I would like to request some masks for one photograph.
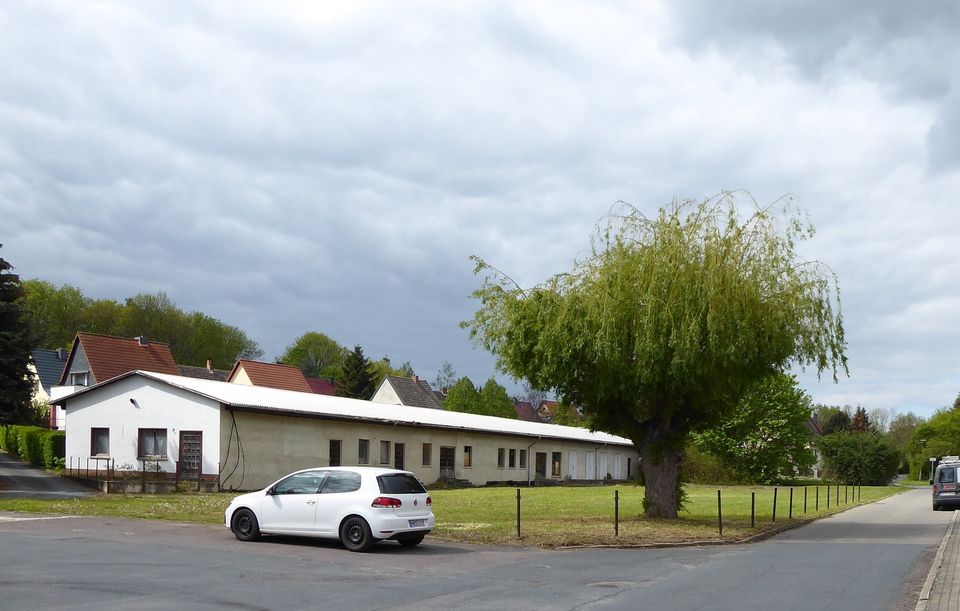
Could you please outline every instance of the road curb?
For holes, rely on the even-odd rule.
[[[931,592],[943,561],[943,556],[947,546],[953,534],[957,522],[960,515],[960,511],[954,511],[954,515],[938,549],[936,556],[921,590],[918,602],[914,611],[926,611]]]

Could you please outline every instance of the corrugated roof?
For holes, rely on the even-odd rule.
[[[56,350],[40,349],[36,349],[31,352],[33,359],[41,385],[48,395],[52,386],[58,385],[63,373],[64,368],[66,361],[66,353],[62,352],[64,359],[60,358],[60,351]]]
[[[237,370],[242,367],[254,386],[264,387],[310,393],[312,390],[299,368],[280,363],[268,363],[242,359],[237,361],[227,380],[232,380]]]
[[[308,416],[460,430],[573,440],[591,443],[634,446],[629,439],[601,432],[591,432],[587,429],[425,408],[375,403],[370,401],[221,382],[146,372],[133,372],[122,377],[136,375],[156,380],[197,394],[235,408],[257,410],[295,416]],[[83,390],[61,399],[57,403],[68,403],[73,397],[91,392],[116,380],[112,380]]]
[[[400,400],[402,405],[417,407],[443,410],[444,408],[442,401],[438,399],[436,394],[428,382],[424,380],[393,376],[386,376],[386,381],[390,383]]]
[[[65,367],[62,373],[59,384],[66,384],[65,377],[76,353],[78,342],[83,348],[94,380],[101,382],[134,370],[142,370],[175,375],[179,373],[175,362],[167,344],[156,342],[149,342],[142,344],[137,338],[124,338],[79,332],[76,337]]]

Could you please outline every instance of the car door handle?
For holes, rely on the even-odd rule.
[[[306,504],[311,505],[317,504],[315,503],[318,501],[314,500],[313,500],[306,501]]]

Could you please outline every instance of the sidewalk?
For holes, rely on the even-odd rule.
[[[956,528],[960,511],[956,511],[943,539],[920,595],[915,611],[957,611],[960,607],[960,532]]]

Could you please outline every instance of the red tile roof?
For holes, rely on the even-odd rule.
[[[306,379],[298,368],[289,365],[278,363],[269,363],[240,359],[234,366],[228,378],[232,382],[238,370],[242,368],[254,386],[258,386],[309,393],[313,392]]]
[[[543,419],[538,415],[536,410],[530,402],[526,401],[514,401],[514,406],[518,419],[523,421],[543,423]]]
[[[65,384],[79,346],[81,346],[90,366],[90,372],[95,382],[99,383],[134,370],[141,370],[159,373],[179,375],[177,367],[167,343],[149,342],[142,344],[135,338],[124,338],[84,333],[77,333],[60,380],[61,385]]]
[[[306,380],[311,389],[314,394],[319,394],[332,396],[336,396],[336,388],[335,383],[332,378],[312,378],[308,377]]]

